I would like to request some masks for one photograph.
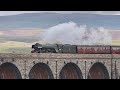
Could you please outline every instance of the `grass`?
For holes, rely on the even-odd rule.
[[[27,43],[19,42],[7,41],[9,42],[1,43],[0,44],[0,53],[13,53],[11,52],[18,53],[30,53],[31,49],[31,47],[32,43]]]
[[[0,53],[30,53],[32,49],[29,47],[3,47],[1,48],[0,46]]]
[[[112,40],[112,45],[120,45],[120,40]]]
[[[31,53],[31,48],[29,47],[19,47],[17,48],[12,48],[6,49],[4,53],[6,52],[11,53]]]

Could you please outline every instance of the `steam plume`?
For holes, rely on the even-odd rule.
[[[108,30],[103,28],[103,27],[94,28],[90,27],[85,26],[87,25],[82,25],[78,26],[76,23],[72,22],[67,22],[69,23],[65,23],[59,24],[50,28],[49,28],[43,33],[41,35],[42,40],[47,43],[59,43],[66,44],[81,45],[111,45],[112,41],[112,36],[111,36],[109,32],[108,34]]]

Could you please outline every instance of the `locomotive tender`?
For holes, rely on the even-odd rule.
[[[115,46],[101,45],[77,45],[63,44],[41,44],[37,43],[34,45],[32,45],[32,49],[34,49],[30,52],[33,53],[66,53],[81,54],[120,54],[120,46]]]

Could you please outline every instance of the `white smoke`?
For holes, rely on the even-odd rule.
[[[89,28],[85,25],[80,25],[79,27],[76,23],[72,22],[67,22],[69,23],[65,23],[59,24],[50,28],[49,28],[43,33],[41,35],[42,40],[47,43],[57,43],[66,44],[81,45],[111,45],[112,41],[112,35],[111,37],[110,33],[107,32],[109,31],[101,27],[95,28]]]

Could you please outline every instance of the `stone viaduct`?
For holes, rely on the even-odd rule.
[[[3,53],[2,53],[0,55],[0,78],[3,79],[119,79],[120,77],[120,55],[118,54],[58,54],[50,53],[24,54]]]

